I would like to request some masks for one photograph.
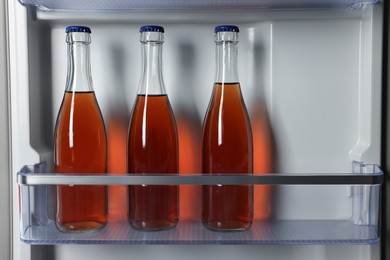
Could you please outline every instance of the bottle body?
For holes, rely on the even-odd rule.
[[[154,95],[150,96],[142,95],[138,95],[134,109],[130,126],[128,158],[128,169],[130,173],[141,174],[177,174],[178,170],[177,141],[177,136],[175,123],[173,115],[168,99],[167,95]],[[178,219],[178,185],[136,185],[129,187],[129,218],[133,227],[144,230],[154,230],[170,228],[176,226]]]
[[[107,170],[107,146],[105,128],[100,109],[90,82],[82,86],[77,86],[78,83],[83,83],[73,74],[87,74],[79,77],[87,77],[86,81],[90,81],[90,75],[86,72],[89,69],[81,69],[76,63],[82,60],[89,62],[89,54],[84,42],[78,42],[77,46],[73,46],[74,43],[68,43],[68,80],[66,89],[56,122],[54,137],[54,169],[56,173],[67,175],[78,174],[106,174]],[[70,186],[62,185],[57,187],[56,222],[57,227],[62,231],[82,231],[98,229],[104,227],[107,221],[107,190],[106,186],[100,185],[84,185]]]
[[[236,42],[231,42],[226,46],[217,46],[217,72],[216,81],[204,122],[202,140],[202,170],[203,174],[211,175],[226,174],[253,174],[253,145],[251,127],[249,117],[242,96],[236,68]],[[253,217],[253,185],[206,185],[202,187],[202,222],[205,227],[212,230],[244,230],[250,228]],[[224,76],[229,69],[234,75],[230,75],[228,79]],[[230,57],[234,57],[229,59],[221,61],[222,57]],[[225,45],[224,40],[220,44]]]
[[[178,174],[178,140],[175,119],[163,84],[161,62],[161,55],[163,39],[162,32],[163,28],[156,26],[149,27],[141,27],[141,36],[143,60],[143,67],[138,94],[133,110],[129,128],[128,143],[128,173],[137,175],[150,174]],[[178,201],[179,197],[179,189],[177,185],[134,185],[128,187],[129,205],[129,222],[134,228],[142,230],[158,230],[171,228],[177,226],[179,213]]]
[[[59,114],[57,122],[55,140],[55,172],[63,174],[81,173],[90,174],[104,174],[107,172],[106,157],[107,159],[105,133],[104,126],[99,109],[96,102],[95,94],[92,92],[66,92],[63,101]],[[106,200],[107,195],[106,186],[100,185],[92,186],[88,185],[66,186],[57,186],[57,204],[56,223],[59,229],[65,231],[78,231],[102,228],[106,224],[107,218],[106,216],[107,212]],[[69,141],[69,134],[73,135],[73,141]],[[71,126],[73,128],[72,133],[68,133]],[[74,108],[72,112],[72,105]]]

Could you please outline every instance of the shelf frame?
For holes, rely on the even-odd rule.
[[[47,173],[47,163],[40,163],[30,166],[24,166],[18,174],[18,182],[20,187],[21,209],[21,241],[30,244],[48,245],[61,244],[190,244],[194,245],[209,244],[246,244],[250,245],[271,244],[375,244],[380,241],[379,201],[382,183],[384,179],[383,172],[378,165],[355,162],[352,165],[352,173],[291,174],[283,173],[278,173],[259,175],[204,175],[198,174],[165,176],[161,174],[144,176],[134,175],[94,175],[88,176],[80,174],[72,175],[59,175],[52,172]],[[59,231],[56,227],[54,219],[55,205],[55,194],[57,185],[143,185],[151,185],[290,185],[323,185],[338,186],[342,185],[349,187],[352,206],[352,215],[345,219],[294,219],[272,218],[264,220],[255,218],[251,229],[241,232],[216,232],[205,229],[200,220],[180,220],[178,226],[172,229],[158,232],[146,232],[135,230],[128,224],[126,219],[109,219],[107,226],[98,231],[82,233],[66,233]]]

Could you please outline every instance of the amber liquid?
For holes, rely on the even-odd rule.
[[[239,83],[233,83],[223,84],[215,83],[212,98],[207,112],[203,128],[202,165],[203,173],[212,175],[225,174],[249,174],[253,173],[253,151],[252,136],[249,118],[242,97]],[[250,228],[253,217],[253,185],[210,185],[202,187],[202,221],[205,227],[212,230],[244,230]]]
[[[107,171],[107,149],[105,129],[103,121],[95,96],[94,92],[65,92],[63,102],[57,120],[54,143],[54,156],[55,172],[60,174],[71,175],[75,173],[83,174],[100,174],[104,175]],[[66,186],[57,186],[57,201],[56,224],[59,229],[63,231],[81,231],[99,229],[105,226],[107,219],[107,190],[105,186],[99,185],[92,186],[88,185]]]
[[[168,99],[166,95],[138,95],[130,124],[128,143],[128,172],[139,175],[148,174],[178,174],[178,145],[177,132],[174,117]],[[178,219],[178,185],[136,185],[134,186],[129,186],[129,220],[132,226],[138,229],[145,230],[156,230],[172,228],[177,225]]]

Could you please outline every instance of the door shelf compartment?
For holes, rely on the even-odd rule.
[[[357,163],[353,164],[352,173],[313,174],[272,174],[239,176],[229,175],[207,176],[198,175],[162,176],[135,176],[123,175],[89,176],[77,175],[67,176],[48,173],[45,162],[32,166],[26,166],[17,174],[20,188],[20,210],[21,240],[30,244],[373,244],[378,242],[380,237],[380,228],[379,221],[381,184],[383,183],[383,173],[379,166]],[[205,229],[199,219],[181,219],[175,228],[163,231],[140,231],[133,229],[125,218],[109,218],[106,226],[102,230],[80,233],[66,233],[58,230],[54,222],[56,185],[82,185],[112,185],[161,184],[174,184],[197,187],[208,184],[243,184],[266,185],[273,190],[273,195],[280,198],[273,200],[274,215],[266,219],[260,219],[255,216],[252,226],[249,230],[237,232],[216,232]],[[283,205],[283,200],[297,195],[297,187],[302,195],[300,205]],[[329,214],[317,215],[322,208],[327,208]],[[314,201],[317,207],[313,207],[305,198]],[[339,216],[340,209],[350,208]]]
[[[216,0],[186,1],[174,0],[152,1],[134,0],[123,0],[119,1],[103,0],[88,1],[84,0],[64,0],[60,1],[56,0],[19,0],[22,4],[36,6],[40,9],[45,11],[82,10],[141,10],[202,10],[229,9],[250,9],[254,8],[259,9],[308,9],[331,8],[351,8],[359,6],[363,4],[377,3],[379,0],[322,0],[318,1],[306,0],[247,0],[243,1],[231,0],[220,1]]]

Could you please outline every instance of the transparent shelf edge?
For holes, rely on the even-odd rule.
[[[168,175],[161,174],[145,175],[134,175],[124,173],[120,175],[106,175],[82,174],[72,173],[72,175],[64,175],[52,173],[48,173],[46,169],[46,163],[43,162],[32,166],[24,166],[18,174],[18,183],[21,185],[94,185],[98,184],[111,185],[136,185],[145,184],[149,185],[170,184],[192,185],[219,184],[272,184],[295,185],[363,185],[383,184],[383,172],[378,165],[354,162],[352,166],[352,173],[315,173],[311,174],[307,173],[303,174],[283,174],[277,173],[245,175],[241,174],[234,174],[204,175],[200,174]]]
[[[39,9],[45,11],[72,11],[82,10],[86,11],[91,10],[91,11],[104,10],[108,11],[121,10],[196,10],[231,9],[281,9],[308,9],[331,8],[358,8],[362,5],[367,4],[374,4],[379,2],[379,0],[323,0],[319,1],[303,0],[296,1],[290,0],[243,0],[238,3],[234,0],[227,0],[223,1],[213,0],[188,1],[172,0],[165,0],[158,2],[151,2],[139,0],[125,0],[119,1],[101,0],[97,0],[92,3],[91,1],[79,0],[71,0],[63,1],[49,0],[45,1],[37,0],[19,0],[20,4],[35,6]]]

